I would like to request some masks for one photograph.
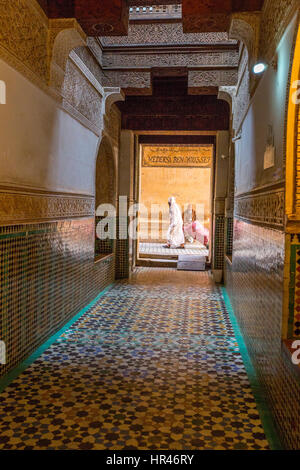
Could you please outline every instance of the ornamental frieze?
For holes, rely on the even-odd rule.
[[[57,193],[32,192],[26,191],[0,189],[0,225],[16,224],[25,222],[51,220],[82,217],[89,217],[94,215],[94,198],[90,196],[73,195]]]
[[[247,194],[247,195],[238,197],[235,201],[235,217],[248,221],[281,229],[284,227],[284,188],[279,188],[281,189],[255,194]]]

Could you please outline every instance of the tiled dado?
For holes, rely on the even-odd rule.
[[[289,239],[290,247],[290,273],[289,280],[290,278],[289,291],[289,307],[288,330],[288,338],[293,339],[291,338],[300,339],[300,234],[292,234]]]
[[[255,366],[261,382],[264,387],[280,433],[283,444],[289,449],[300,449],[300,387],[299,378],[294,373],[293,367],[287,355],[283,353],[281,340],[282,332],[283,288],[283,278],[285,247],[285,236],[283,232],[249,223],[235,219],[234,227],[233,259],[232,264],[227,261],[226,272],[227,288],[249,352]]]
[[[224,244],[225,222],[225,217],[222,215],[216,215],[214,221],[214,263],[213,265],[214,269],[218,270],[222,270],[224,266]]]
[[[61,221],[0,227],[0,257],[1,279],[0,293],[1,297],[0,339],[5,341],[7,350],[7,364],[0,366],[0,375],[4,375],[29,355],[52,334],[90,302],[99,292],[114,280],[114,256],[111,255],[94,264],[94,245],[95,221],[94,217],[88,217]]]
[[[117,229],[116,252],[116,279],[125,279],[129,277],[130,266],[129,257],[129,241],[127,236],[124,235],[128,234],[129,217],[117,217]]]

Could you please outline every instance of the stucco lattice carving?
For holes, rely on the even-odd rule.
[[[128,36],[105,37],[101,37],[101,42],[105,45],[133,45],[151,44],[155,45],[160,44],[211,44],[223,42],[228,43],[235,44],[237,41],[228,39],[228,34],[224,32],[214,33],[183,33],[183,28],[181,23],[165,24],[167,23],[158,23],[154,24],[130,24],[128,32]]]
[[[47,19],[38,5],[34,0],[16,0],[12,1],[0,1],[0,45],[19,60],[42,80],[46,82],[48,69],[47,58],[47,42],[48,38]]]
[[[250,61],[254,60],[255,61],[258,56],[259,37],[260,31],[260,26],[261,12],[252,12],[254,13],[245,12],[232,14],[232,17],[229,36],[233,39],[238,39],[244,43],[248,51]]]
[[[248,221],[258,223],[264,225],[271,226],[283,229],[284,223],[284,189],[283,189],[238,197],[235,202],[235,217]]]
[[[155,53],[151,54],[128,54],[104,53],[102,63],[105,68],[118,67],[156,67],[158,63],[160,67],[191,66],[216,66],[238,66],[238,52],[236,51],[212,52],[214,51],[206,52],[204,51],[196,53],[179,53],[178,51],[174,51],[174,53],[164,54]]]
[[[288,23],[298,8],[299,11],[299,0],[266,0],[262,11],[262,15],[260,33],[259,52],[260,56],[266,60],[270,60],[273,57],[281,38]]]
[[[50,193],[48,194],[36,192],[25,192],[6,189],[0,191],[0,217],[2,225],[11,224],[15,224],[27,221],[52,220],[66,218],[70,218],[88,216],[94,216],[94,198],[90,196],[84,196]]]
[[[49,20],[49,44],[48,42],[49,54],[50,86],[57,90],[59,93],[62,90],[66,68],[70,52],[74,49],[80,46],[84,46],[86,43],[86,37],[76,20],[73,19]]]
[[[102,126],[102,118],[101,114],[102,108],[102,98],[100,94],[82,73],[76,65],[70,60],[67,63],[65,77],[62,92],[64,99],[66,100],[84,116],[90,120],[96,127],[101,128]]]
[[[208,71],[189,71],[188,76],[188,86],[191,87],[216,86],[233,86],[237,84],[238,74],[237,70],[212,70]]]
[[[151,88],[151,76],[150,72],[145,72],[115,71],[117,72],[111,71],[105,71],[104,74],[102,86],[107,87],[133,88]]]

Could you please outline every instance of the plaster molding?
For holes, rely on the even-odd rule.
[[[42,221],[65,219],[83,217],[90,217],[94,216],[94,197],[92,196],[64,193],[60,193],[26,189],[22,188],[0,186],[0,225],[15,225],[23,223],[36,223]]]
[[[125,101],[125,95],[123,91],[118,87],[104,87],[105,101],[105,114],[109,114],[110,111],[113,104],[119,101]]]
[[[74,19],[49,19],[48,46],[49,78],[49,85],[60,92],[62,88],[67,63],[69,59],[70,52],[77,47],[86,46],[87,37],[76,20]]]
[[[243,42],[248,50],[249,56],[249,67],[252,61],[256,61],[258,56],[260,34],[261,12],[242,12],[238,13],[231,14],[231,21],[229,35],[230,39],[237,39]]]
[[[243,220],[247,222],[278,229],[280,230],[284,230],[285,219],[284,208],[284,195],[285,197],[284,187],[272,190],[265,190],[261,192],[255,191],[252,194],[250,193],[236,197],[234,214],[236,218]]]
[[[230,107],[232,113],[233,102],[236,92],[236,86],[220,86],[219,89],[218,95],[218,99],[220,99],[226,101],[230,106]]]
[[[69,57],[71,61],[75,64],[84,76],[100,95],[102,98],[105,96],[105,92],[103,88],[99,82],[90,70],[76,53],[73,49],[70,53]]]
[[[75,107],[70,103],[67,100],[63,99],[62,102],[61,108],[65,111],[71,116],[79,122],[85,127],[91,131],[97,136],[100,137],[102,128],[96,125],[86,117]]]

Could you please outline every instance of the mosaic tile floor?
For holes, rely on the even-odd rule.
[[[64,333],[34,362],[0,394],[0,449],[163,449],[249,449],[253,450],[269,448],[233,328],[220,289],[213,286],[209,273],[179,272],[175,270],[143,268],[137,271],[132,280],[119,282],[101,298]]]

